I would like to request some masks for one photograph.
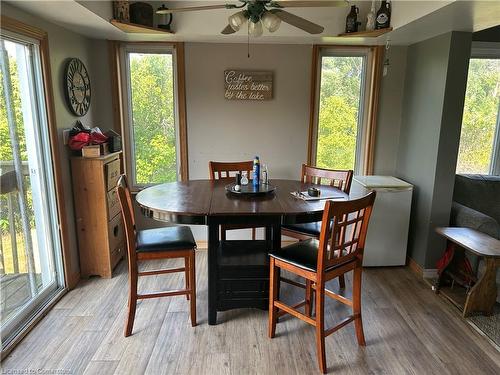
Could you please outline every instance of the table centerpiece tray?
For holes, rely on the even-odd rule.
[[[258,196],[270,194],[276,190],[276,186],[269,184],[260,184],[256,186],[250,183],[246,185],[240,185],[240,190],[235,190],[236,183],[232,183],[225,186],[226,191],[232,194],[239,196]]]

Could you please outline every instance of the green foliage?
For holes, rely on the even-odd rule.
[[[132,99],[133,134],[134,138],[136,165],[136,183],[141,184],[146,184],[176,181],[177,177],[176,156],[176,146],[174,106],[174,89],[172,55],[163,54],[135,54],[130,54],[130,75]]]
[[[336,96],[343,97],[346,101],[354,106],[358,105],[360,99],[361,79],[363,71],[363,57],[322,57],[321,85],[320,100],[325,100],[332,96]]]
[[[24,121],[22,111],[22,104],[21,97],[19,72],[16,60],[17,56],[8,54],[12,95],[11,99],[14,111],[16,136],[19,146],[21,160],[25,165],[28,160]],[[0,171],[1,174],[14,170],[12,141],[9,128],[6,106],[6,94],[3,82],[3,73],[0,69]],[[0,233],[4,234],[8,232],[11,224],[8,219],[8,194],[0,194]],[[23,181],[26,193],[28,214],[31,228],[35,225],[31,190],[29,176],[25,174]],[[14,214],[14,223],[16,231],[20,231],[22,227],[17,192],[12,192],[12,203]],[[6,45],[13,42],[5,42]],[[26,174],[28,169],[26,168]]]
[[[459,152],[457,166],[457,173],[475,173],[488,174],[489,171],[500,99],[500,59],[471,59],[470,61],[466,93],[463,116]]]
[[[19,145],[21,153],[21,158],[23,161],[27,161],[26,142],[24,134],[24,124],[22,112],[17,65],[15,59],[9,56],[10,73],[12,89],[12,98],[14,106],[14,114],[17,126],[17,136],[19,141]],[[0,80],[1,84],[0,91],[0,161],[8,161],[13,160],[13,154],[10,134],[9,131],[7,114],[6,109],[6,100],[3,82],[3,72],[0,70]]]
[[[360,103],[363,62],[363,57],[323,57],[322,62],[319,114],[317,152],[317,166],[334,169],[354,169],[357,132],[358,112]]]
[[[36,225],[33,207],[33,198],[29,173],[28,158],[28,152],[35,152],[35,145],[27,143],[25,128],[38,125],[29,121],[25,122],[23,115],[23,103],[30,105],[33,99],[26,93],[20,90],[21,75],[26,80],[31,73],[21,69],[17,62],[25,59],[24,48],[16,48],[15,42],[4,41],[8,53],[10,82],[12,90],[10,94],[15,120],[13,124],[9,124],[6,105],[7,95],[3,81],[3,73],[0,69],[0,176],[14,170],[14,163],[13,138],[9,129],[13,129],[15,134],[14,139],[18,142],[20,157],[22,164],[22,182],[26,196],[26,204],[29,230],[34,240],[30,249],[26,248],[26,237],[23,230],[19,200],[20,196],[17,190],[6,193],[2,191],[0,195],[0,240],[4,270],[5,274],[17,272],[22,273],[27,273],[27,252],[37,252],[37,243],[43,239],[37,237]],[[19,267],[18,271],[13,267],[16,260]],[[14,254],[14,247],[18,249]]]
[[[318,144],[317,165],[320,167],[338,169],[350,169],[354,168],[356,143],[357,113],[357,108],[347,103],[345,98],[337,96],[330,96],[321,106],[319,120],[320,125],[318,135]]]

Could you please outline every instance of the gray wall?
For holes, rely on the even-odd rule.
[[[452,32],[412,45],[408,47],[406,78],[404,92],[402,119],[396,172],[397,176],[415,185],[413,200],[409,241],[409,255],[425,268],[435,268],[436,260],[441,256],[445,242],[434,233],[435,226],[444,226],[448,224],[452,198],[454,177],[467,75],[468,61],[470,55],[471,33]]]
[[[28,24],[42,29],[48,33],[50,58],[57,128],[59,133],[59,143],[51,146],[59,148],[61,160],[65,207],[62,209],[66,212],[69,232],[71,263],[72,271],[75,275],[79,273],[79,261],[75,228],[71,178],[69,164],[69,153],[62,140],[62,130],[73,126],[78,118],[84,125],[95,126],[101,126],[105,129],[112,126],[112,112],[109,79],[109,67],[106,41],[89,39],[58,26],[28,14],[8,4],[2,3],[2,14]],[[63,76],[66,59],[74,57],[81,59],[87,67],[91,79],[92,91],[91,107],[86,115],[80,118],[73,115],[69,110],[65,100],[63,88]]]
[[[253,159],[254,155],[259,155],[263,164],[268,164],[271,178],[298,178],[301,164],[307,160],[307,149],[311,56],[312,50],[311,46],[297,45],[251,45],[251,58],[247,58],[247,46],[243,44],[213,44],[187,43],[185,47],[188,138],[190,179],[208,178],[208,164],[209,160],[229,161]],[[224,70],[231,68],[249,70],[268,70],[274,73],[273,92],[274,96],[272,100],[260,102],[252,101],[229,101],[224,98]]]
[[[374,170],[374,175],[394,175],[396,170],[397,158],[402,115],[402,109],[407,57],[407,46],[393,46],[386,52],[385,57],[389,62],[386,75],[382,77],[381,90],[379,104],[375,143]]]

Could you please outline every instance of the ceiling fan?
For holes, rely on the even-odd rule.
[[[243,9],[228,17],[229,24],[220,32],[223,34],[232,34],[236,32],[249,20],[248,33],[252,36],[257,37],[263,35],[263,26],[270,32],[275,32],[279,27],[282,21],[294,26],[311,34],[321,34],[325,28],[320,25],[316,24],[305,19],[283,10],[283,8],[302,7],[343,7],[348,5],[348,1],[344,0],[338,1],[299,1],[295,0],[287,1],[259,0],[239,0],[240,4],[231,4],[211,5],[169,9],[160,9],[156,13],[161,14],[165,14],[189,11],[214,10],[217,9]]]

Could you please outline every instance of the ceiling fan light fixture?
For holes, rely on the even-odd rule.
[[[256,22],[250,22],[249,25],[248,33],[253,37],[258,37],[262,36],[263,32],[263,28],[262,23],[260,20]]]
[[[281,19],[272,13],[267,11],[263,14],[263,15],[261,19],[264,27],[270,32],[272,33],[278,30],[280,26],[281,22]]]
[[[239,31],[241,27],[247,20],[246,10],[245,12],[244,10],[236,13],[230,16],[229,16],[228,20],[229,24],[234,31]]]

